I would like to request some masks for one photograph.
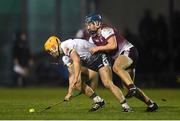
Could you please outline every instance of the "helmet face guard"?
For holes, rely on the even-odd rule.
[[[45,50],[51,55],[56,58],[59,57],[62,52],[60,50],[60,46],[59,45],[61,44],[60,40],[56,37],[55,36],[51,36],[51,38],[50,36],[44,45]]]
[[[92,30],[88,29],[88,33],[93,36],[95,36],[97,33],[98,29],[96,30]]]
[[[85,17],[85,24],[87,25],[92,24],[96,25],[100,25],[100,24],[102,21],[102,17],[98,14],[91,14]],[[93,36],[95,36],[97,34],[98,28],[94,30],[88,29],[89,34]]]
[[[54,57],[58,57],[59,55],[58,49],[58,45],[56,46],[54,46],[54,47],[50,49],[49,54],[53,56]],[[54,49],[53,50],[53,48],[54,48]]]

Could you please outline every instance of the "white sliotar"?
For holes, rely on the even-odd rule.
[[[71,65],[72,61],[71,60],[68,56],[64,56],[63,55],[62,60],[64,64],[64,65],[68,66]]]

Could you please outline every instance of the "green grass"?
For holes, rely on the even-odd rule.
[[[41,89],[36,88],[14,89],[6,89],[0,88],[0,119],[9,120],[13,119],[34,120],[49,120],[47,119],[56,120],[67,119],[72,120],[70,119],[83,120],[89,120],[93,119],[97,120],[100,119],[107,120],[112,119],[110,120],[131,119],[140,119],[144,120],[155,119],[155,120],[162,119],[167,119],[171,120],[180,119],[180,90],[176,89],[144,89],[145,93],[158,103],[160,107],[158,111],[150,113],[145,112],[146,106],[145,104],[141,102],[134,98],[128,100],[129,104],[130,104],[134,111],[133,113],[125,113],[121,111],[121,107],[119,103],[115,99],[107,89],[100,89],[96,91],[100,96],[104,98],[106,102],[106,106],[102,109],[96,112],[90,113],[88,111],[92,104],[91,100],[83,95],[77,97],[68,102],[65,102],[50,109],[44,112],[40,113],[29,113],[28,110],[30,108],[35,108],[36,110],[40,110],[60,100],[62,100],[66,93],[66,89],[58,88],[39,88]],[[162,101],[165,99],[167,101]]]

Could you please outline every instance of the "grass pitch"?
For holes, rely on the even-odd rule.
[[[128,99],[129,105],[133,108],[134,112],[132,113],[126,113],[122,112],[120,104],[116,100],[112,94],[106,89],[99,89],[96,91],[99,95],[105,99],[106,103],[105,107],[101,109],[96,112],[88,112],[88,111],[92,105],[92,101],[88,98],[83,95],[76,97],[69,102],[65,102],[50,109],[44,112],[40,113],[28,113],[29,108],[35,108],[36,111],[41,110],[52,104],[57,102],[63,99],[66,93],[66,88],[36,88],[14,89],[6,89],[0,88],[0,119],[7,120],[12,120],[10,119],[16,120],[20,119],[25,120],[62,120],[60,119],[67,120],[92,120],[90,119],[97,120],[127,120],[125,119],[132,120],[146,120],[153,119],[157,120],[162,119],[176,120],[180,119],[180,89],[144,89],[145,93],[158,103],[160,107],[158,111],[150,113],[145,112],[146,106],[145,104],[134,98]]]

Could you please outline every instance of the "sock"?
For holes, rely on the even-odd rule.
[[[98,94],[94,93],[89,97],[92,99],[96,97],[97,95]]]
[[[123,108],[127,108],[126,109],[131,107],[127,104],[126,100],[124,100],[121,104]]]
[[[135,97],[148,105],[146,101],[146,98],[144,96],[142,91],[138,88],[137,88],[136,92]]]
[[[127,86],[128,90],[135,89],[137,87],[133,84],[131,84]]]
[[[153,107],[154,103],[152,100],[150,100],[147,102],[145,103],[149,106],[147,107]]]
[[[93,98],[93,100],[95,103],[98,102],[102,102],[103,100],[101,97],[97,96]]]
[[[93,98],[94,103],[98,102],[102,102],[104,100],[102,98],[95,93],[93,93],[90,97],[92,100]]]
[[[147,105],[148,105],[149,108],[150,104],[152,107],[154,102],[152,100],[148,100],[148,102],[145,96],[142,91],[138,88],[137,88],[136,92],[135,97],[143,102]]]

